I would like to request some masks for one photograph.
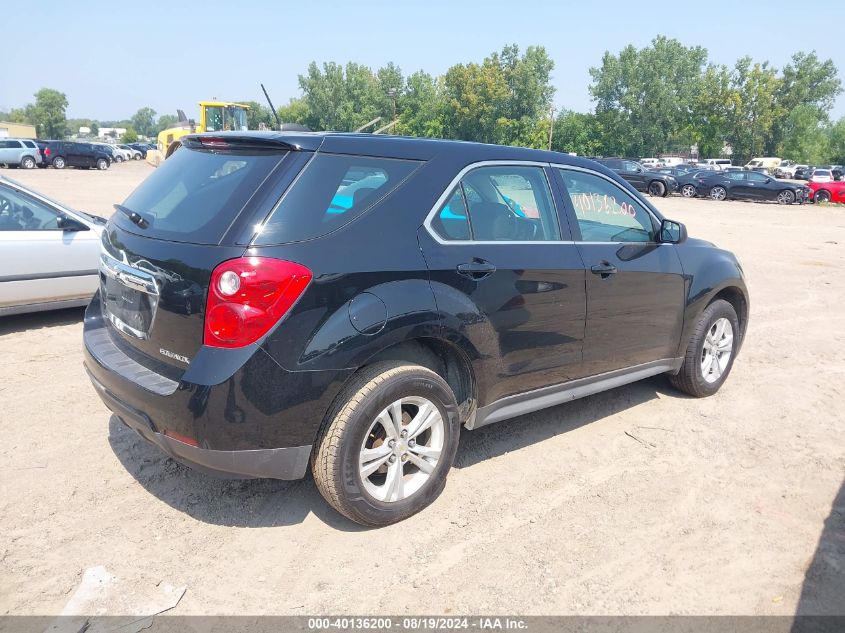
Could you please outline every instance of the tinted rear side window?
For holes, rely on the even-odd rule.
[[[318,153],[304,169],[302,173],[286,193],[255,240],[257,245],[266,245],[307,240],[322,236],[341,227],[363,214],[396,188],[422,164],[418,161]]]
[[[141,215],[150,222],[146,229],[139,228],[119,214],[115,216],[121,227],[138,234],[163,239],[204,244],[216,244],[258,188],[285,156],[286,152],[271,151],[205,150],[182,147],[156,169],[124,202],[123,206]]]

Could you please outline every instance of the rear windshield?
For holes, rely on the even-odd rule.
[[[318,153],[305,168],[278,205],[255,240],[255,244],[266,245],[308,240],[325,235],[341,227],[363,214],[400,185],[422,163],[418,161]]]
[[[115,217],[123,229],[142,235],[162,239],[203,244],[217,244],[256,190],[265,180],[287,153],[276,151],[251,151],[194,149],[183,146],[157,168],[123,203],[124,207],[139,214],[149,222],[149,227],[142,229],[118,213]]]

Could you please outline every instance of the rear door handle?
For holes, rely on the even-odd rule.
[[[457,268],[458,273],[471,279],[476,280],[484,279],[496,271],[496,266],[488,261],[475,258],[472,262],[459,264]]]
[[[612,275],[616,274],[618,269],[613,265],[606,261],[604,261],[599,264],[591,266],[591,273],[601,275],[602,279],[606,279]]]

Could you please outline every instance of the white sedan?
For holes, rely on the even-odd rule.
[[[0,176],[0,316],[86,305],[98,287],[98,268],[100,253],[100,238],[106,222],[103,218],[70,209],[25,187],[17,182]]]

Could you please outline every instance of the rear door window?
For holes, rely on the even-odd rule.
[[[123,206],[139,214],[149,222],[149,226],[143,230],[119,213],[114,216],[125,230],[142,235],[170,240],[203,244],[217,244],[251,197],[283,159],[287,152],[263,150],[218,149],[212,150],[190,148],[186,146],[178,150],[158,167],[124,202]]]
[[[286,193],[254,241],[259,245],[265,245],[307,240],[325,235],[347,224],[370,209],[404,182],[422,163],[418,161],[358,156],[317,153]]]
[[[443,240],[450,241],[519,242],[550,241],[560,240],[560,236],[556,213],[545,172],[541,167],[535,167],[502,165],[476,168],[466,174],[431,220],[431,228]]]

